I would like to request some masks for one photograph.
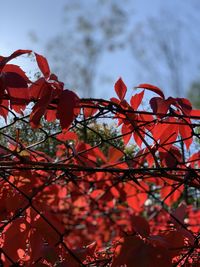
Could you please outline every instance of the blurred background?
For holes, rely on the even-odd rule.
[[[200,48],[200,0],[194,0],[187,1],[177,0],[160,1],[156,0],[125,0],[121,1],[113,0],[60,0],[56,1],[42,0],[29,1],[25,0],[7,0],[1,2],[0,31],[0,55],[8,55],[17,49],[31,49],[47,57],[52,71],[65,83],[65,87],[74,90],[82,97],[91,97],[108,98],[114,95],[114,83],[120,76],[131,90],[138,83],[150,83],[162,88],[167,96],[189,97],[192,101],[196,108],[200,108],[200,58],[199,54]]]

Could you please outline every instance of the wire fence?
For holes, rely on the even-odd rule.
[[[194,266],[198,266],[199,258],[199,241],[200,161],[199,143],[200,135],[198,131],[200,117],[176,113],[172,109],[168,114],[130,110],[112,102],[99,99],[82,99],[80,103],[81,109],[80,115],[76,117],[68,131],[61,131],[59,124],[43,120],[42,125],[39,129],[32,129],[29,125],[29,116],[18,116],[12,110],[8,110],[11,118],[7,124],[0,128],[0,198],[1,266],[113,266],[113,257],[119,237],[135,232],[141,232],[134,224],[135,220],[141,215],[146,218],[150,226],[151,234],[158,235],[168,230],[179,229],[187,240],[187,244],[180,248],[180,257],[175,261],[174,266],[189,265],[192,258]]]

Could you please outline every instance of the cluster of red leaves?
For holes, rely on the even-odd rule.
[[[1,104],[0,115],[7,119],[9,107],[18,113],[21,113],[26,107],[31,102],[35,103],[30,114],[30,123],[33,128],[39,127],[41,117],[44,116],[49,121],[54,121],[56,118],[60,120],[60,123],[63,129],[67,129],[70,125],[75,117],[74,108],[78,105],[79,99],[75,93],[69,90],[63,90],[64,83],[58,81],[57,75],[51,74],[47,60],[41,55],[34,53],[36,61],[43,76],[32,83],[24,71],[19,66],[8,63],[15,58],[24,54],[29,54],[34,52],[28,50],[16,50],[14,53],[7,57],[0,57],[0,98]]]
[[[109,266],[113,267],[132,266],[172,266],[176,264],[180,266],[187,261],[187,266],[198,266],[198,257],[196,256],[199,251],[198,236],[200,221],[200,212],[191,205],[177,204],[183,195],[184,183],[199,188],[199,177],[196,169],[199,165],[200,156],[198,151],[187,157],[176,144],[181,137],[182,145],[189,149],[193,141],[194,132],[191,120],[193,116],[199,116],[200,112],[192,110],[192,106],[187,99],[171,97],[167,99],[159,88],[148,84],[142,84],[136,87],[151,91],[159,96],[150,99],[151,112],[139,111],[144,95],[144,90],[132,96],[129,104],[125,99],[127,88],[121,78],[116,82],[115,88],[118,98],[113,98],[109,101],[81,101],[75,93],[69,90],[64,90],[64,86],[50,70],[46,59],[42,56],[34,53],[35,58],[42,75],[37,81],[31,81],[20,67],[9,63],[13,59],[21,55],[33,52],[29,50],[18,50],[8,57],[0,57],[0,115],[6,119],[10,109],[21,115],[29,103],[33,104],[30,116],[30,125],[34,128],[40,127],[40,120],[43,116],[49,121],[60,120],[62,133],[55,135],[58,142],[55,159],[39,151],[28,150],[25,156],[9,144],[12,162],[8,159],[0,164],[15,166],[11,173],[7,168],[1,176],[0,199],[0,225],[1,235],[0,240],[2,265],[7,266],[16,263],[26,266],[68,266],[72,267],[85,266]],[[76,132],[69,129],[75,119],[83,110],[85,120],[91,118],[103,109],[111,111],[113,118],[118,120],[125,146],[134,140],[138,147],[134,155],[127,159],[125,151],[113,145],[109,147],[107,153],[103,152],[99,146],[93,146],[81,140]],[[5,158],[9,150],[4,147],[1,151]],[[152,201],[150,197],[155,197],[158,205],[151,205]],[[155,169],[153,173],[147,170]]]
[[[136,143],[141,147],[147,131],[151,133],[155,141],[154,143],[158,143],[160,146],[166,150],[168,150],[176,140],[178,135],[180,134],[188,150],[192,142],[192,130],[191,121],[190,117],[200,113],[196,110],[192,110],[192,106],[188,99],[182,98],[174,98],[170,97],[166,100],[162,91],[158,87],[147,84],[141,84],[135,88],[144,88],[145,90],[149,90],[159,95],[159,97],[152,97],[149,103],[154,115],[156,115],[157,123],[152,126],[151,122],[153,123],[156,117],[148,113],[141,113],[137,114],[133,111],[137,111],[143,99],[144,95],[144,90],[140,93],[136,94],[131,97],[130,103],[129,105],[125,99],[127,88],[121,78],[115,83],[115,90],[119,98],[120,99],[112,98],[111,97],[111,101],[115,103],[123,109],[127,110],[127,113],[123,115],[119,114],[115,115],[118,117],[118,124],[122,126],[122,131],[125,145],[127,144],[133,134]],[[170,114],[176,115],[173,117],[169,117],[165,115]]]

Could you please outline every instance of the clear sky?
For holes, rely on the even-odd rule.
[[[74,1],[62,0],[7,0],[6,1],[0,0],[1,5],[0,28],[0,34],[1,38],[0,45],[0,55],[7,55],[18,49],[31,49],[42,54],[48,54],[46,50],[46,44],[55,36],[63,31],[64,6],[67,4],[73,4]],[[138,23],[146,23],[150,17],[158,17],[162,18],[166,13],[170,14],[168,21],[170,25],[172,19],[179,18],[184,22],[184,36],[181,40],[181,47],[185,46],[183,50],[183,55],[185,65],[182,71],[183,80],[183,95],[191,82],[195,79],[200,79],[199,66],[200,66],[199,51],[200,46],[199,43],[200,17],[199,19],[200,0],[181,1],[183,0],[170,0],[166,1],[162,0],[133,0],[128,3],[124,0],[124,7],[130,15],[130,19],[127,28],[133,28]],[[170,84],[165,69],[162,64],[160,66],[161,74],[150,75],[148,69],[152,68],[151,64],[146,68],[137,61],[131,53],[129,49],[121,50],[115,53],[111,53],[106,52],[102,54],[97,66],[97,76],[95,80],[95,91],[94,95],[100,97],[110,97],[113,93],[113,85],[115,80],[121,75],[130,88],[139,83],[149,82],[164,87],[166,94],[173,94],[173,88],[170,88]],[[90,9],[92,0],[78,0],[84,4],[86,9]],[[155,53],[155,58],[151,59],[150,63],[154,64],[159,64],[159,58]],[[106,82],[101,84],[101,90],[98,90],[103,75],[105,78]],[[151,43],[145,46],[145,52],[151,49]],[[186,40],[191,33],[192,38]],[[73,17],[68,18],[73,20]]]

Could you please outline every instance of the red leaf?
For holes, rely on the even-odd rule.
[[[11,54],[8,58],[9,58],[9,60],[13,59],[24,54],[27,54],[32,53],[32,50],[24,50],[21,49],[17,50]]]
[[[74,255],[83,262],[88,256],[92,257],[93,256],[97,246],[97,244],[95,241],[86,246],[85,247],[74,250],[73,251]],[[76,260],[71,257],[69,258],[71,259],[70,264],[71,267],[71,260],[73,262],[74,260],[74,264],[77,264],[75,265],[72,264],[72,267],[78,266],[76,267],[80,266],[79,265]],[[64,266],[66,266],[65,264]]]
[[[158,141],[160,138],[160,145],[161,145],[165,148],[164,152],[165,151],[171,147],[174,141],[176,141],[178,134],[178,128],[179,126],[173,122],[175,122],[177,121],[172,118],[168,118],[170,119],[167,119],[161,123],[157,124],[153,129],[152,131],[153,137]],[[173,124],[169,124],[172,122]],[[166,122],[170,122],[170,123],[168,123]],[[165,122],[167,123],[164,123]]]
[[[78,164],[83,165],[83,163],[86,167],[86,165],[90,166],[94,166],[94,164],[96,164],[97,159],[96,152],[90,145],[83,142],[79,142],[75,149],[80,154],[77,158],[78,160]]]
[[[14,72],[21,76],[26,82],[31,82],[28,78],[25,73],[19,66],[12,64],[6,64],[3,68],[3,70],[1,71],[6,72]]]
[[[182,161],[182,155],[179,149],[176,147],[172,145],[169,149],[169,151],[164,151],[161,149],[162,151],[160,152],[160,156],[162,163],[166,166],[170,168],[173,168],[177,166],[177,164],[181,163]]]
[[[166,267],[170,267],[172,266],[171,259],[169,252],[164,247],[153,245],[149,242],[147,242],[144,240],[136,236],[125,236],[124,241],[121,246],[120,249],[119,253],[111,266],[114,267],[120,267],[124,266],[129,267],[135,266],[138,267],[142,267],[146,266],[150,267],[159,266]]]
[[[62,129],[68,129],[73,120],[75,116],[75,114],[74,110],[77,105],[79,101],[79,99],[77,95],[73,92],[69,90],[64,90],[60,95],[57,112],[57,117],[60,121],[60,122]]]
[[[17,50],[9,56],[7,57],[0,57],[0,71],[3,69],[6,64],[6,63],[15,58],[19,56],[24,54],[28,54],[32,52],[31,50]]]
[[[90,197],[93,199],[97,199],[97,201],[100,197],[101,199],[101,195],[102,197],[105,193],[105,191],[101,189],[95,189],[97,190],[93,190],[90,194]]]
[[[10,97],[11,103],[14,104],[23,104],[27,103],[28,104],[30,98],[29,95],[29,90],[26,88],[18,88],[10,87],[12,88],[8,88],[7,90]]]
[[[111,187],[110,191],[115,199],[118,199],[120,196],[120,192],[119,194],[118,188],[117,188],[113,186],[114,187]]]
[[[124,124],[123,123],[121,130],[123,137],[122,135],[124,143],[126,146],[130,140],[130,139],[132,135],[133,130],[132,130]]]
[[[91,108],[84,108],[83,111],[85,118],[90,118],[99,110],[93,107]]]
[[[196,233],[199,233],[200,231],[200,209],[197,208],[197,209],[191,206],[186,207],[188,208],[188,217],[189,223],[188,221],[189,229]]]
[[[145,123],[147,124],[143,126],[150,131],[152,130],[152,126],[154,125],[154,117],[150,114],[139,114],[138,117],[138,119],[144,122],[148,122],[149,123]]]
[[[191,110],[192,112],[192,107],[191,103],[188,99],[182,98],[176,98],[176,100],[178,103],[182,111],[185,115],[190,116]]]
[[[7,99],[6,101],[5,99],[1,101],[0,104],[0,116],[2,116],[5,120],[6,121],[7,120],[8,112],[8,107],[9,103]]]
[[[34,83],[30,86],[29,91],[31,101],[32,100],[38,100],[40,97],[41,99],[41,97],[43,93],[43,88],[47,82],[46,82],[44,78],[41,78],[39,79]]]
[[[109,163],[114,163],[116,162],[124,156],[123,152],[120,150],[115,148],[115,147],[111,147],[109,148],[108,157]]]
[[[131,107],[135,110],[137,110],[139,106],[140,105],[144,95],[144,89],[143,91],[139,93],[134,95],[135,96],[132,96],[130,101],[131,105]]]
[[[58,242],[59,238],[59,237],[57,233],[58,232],[52,231],[52,227],[42,218],[40,217],[38,220],[34,221],[33,221],[31,226],[34,227],[35,231],[35,237],[39,237],[42,235],[44,239],[48,240],[47,241],[50,245],[54,245]],[[53,217],[52,215],[45,210],[43,213],[46,215],[44,215],[46,218],[51,224],[52,225],[58,229],[62,229],[61,231],[63,231],[62,227],[61,223],[56,216]]]
[[[96,249],[97,245],[96,241],[93,242],[86,246],[87,253],[85,257],[88,255],[93,256],[94,253]]]
[[[144,237],[148,237],[150,233],[150,227],[148,222],[143,217],[139,216],[137,216],[133,215],[132,217],[131,215],[131,222],[134,230],[142,236]]]
[[[184,246],[184,238],[183,234],[179,231],[178,231],[172,230],[174,231],[170,231],[164,234],[164,237],[168,243],[167,246],[170,253],[171,257],[178,256]]]
[[[190,116],[199,117],[200,117],[200,110],[192,110],[190,114]]]
[[[169,108],[169,103],[168,103],[163,99],[159,97],[154,97],[149,101],[151,102],[149,102],[152,109],[155,114],[166,114]]]
[[[97,158],[101,159],[103,162],[107,162],[107,159],[101,150],[97,147],[93,148],[92,150],[96,157]]]
[[[27,80],[23,77],[20,75],[14,72],[7,72],[3,73],[5,81],[5,87],[23,88],[27,88],[28,87],[27,82]]]
[[[5,241],[3,245],[3,248],[6,253],[11,257],[13,261],[17,261],[19,260],[18,249],[20,248],[24,250],[26,249],[26,241],[28,237],[29,228],[27,224],[26,223],[25,219],[19,218],[17,219],[9,225],[9,227],[4,233],[4,237]]]
[[[37,62],[38,65],[45,78],[48,78],[50,75],[50,69],[47,61],[46,58],[41,55],[35,53],[36,58]]]
[[[74,132],[67,131],[63,131],[63,132],[57,135],[56,138],[61,141],[73,140],[77,141],[78,139],[78,137],[76,133]]]
[[[52,94],[53,88],[51,87],[46,83],[44,83],[40,89],[41,89],[41,97],[38,101],[33,108],[33,109],[30,115],[30,123],[32,128],[36,128],[39,127],[41,118],[45,113],[48,106],[51,103],[52,99]]]
[[[184,224],[184,219],[186,215],[186,209],[187,207],[185,203],[183,203],[179,204],[179,205],[172,214],[173,214],[173,215],[177,220],[183,224]],[[174,219],[172,217],[172,220],[174,223],[175,224],[179,223]]]
[[[115,90],[120,100],[123,100],[126,94],[127,90],[127,88],[122,79],[120,78],[115,84]]]
[[[97,106],[95,103],[91,102],[84,102],[84,105],[88,106],[83,108],[84,117],[87,118],[91,117],[98,111]]]
[[[183,119],[188,122],[189,125],[179,125],[179,132],[182,138],[186,140],[183,140],[184,144],[185,144],[187,149],[189,149],[191,144],[192,144],[193,138],[192,127],[191,129],[190,122],[187,118]]]
[[[143,88],[154,92],[159,95],[164,99],[165,98],[164,94],[161,89],[153,85],[149,84],[141,84],[135,87],[138,88]]]
[[[190,163],[190,165],[193,169],[196,165],[199,167],[200,167],[200,151],[199,151],[195,153],[188,159],[188,163]]]
[[[133,134],[133,136],[137,145],[141,148],[143,142],[142,138],[140,137],[146,138],[145,137],[145,133],[143,131],[139,131],[139,129],[137,133],[136,130]],[[141,137],[138,135],[139,132],[141,136]]]
[[[54,122],[56,119],[56,111],[57,113],[56,109],[47,109],[45,115],[45,117],[46,121],[50,122]],[[53,107],[53,104],[52,105]],[[57,105],[56,106],[57,108]]]
[[[120,104],[120,100],[114,97],[109,99],[111,100],[110,101],[118,105]]]
[[[136,211],[140,212],[144,203],[147,199],[147,193],[145,192],[141,192],[141,190],[137,188],[139,187],[133,182],[130,182],[125,184],[126,200],[129,206],[135,210]],[[140,182],[141,185],[147,190],[148,190],[148,186],[144,183]]]
[[[177,188],[177,184],[168,184],[170,185],[165,185],[162,187],[160,192],[161,196],[161,197],[166,205],[170,206],[176,202],[180,197],[182,193],[184,188],[183,185],[182,185],[178,187]]]

